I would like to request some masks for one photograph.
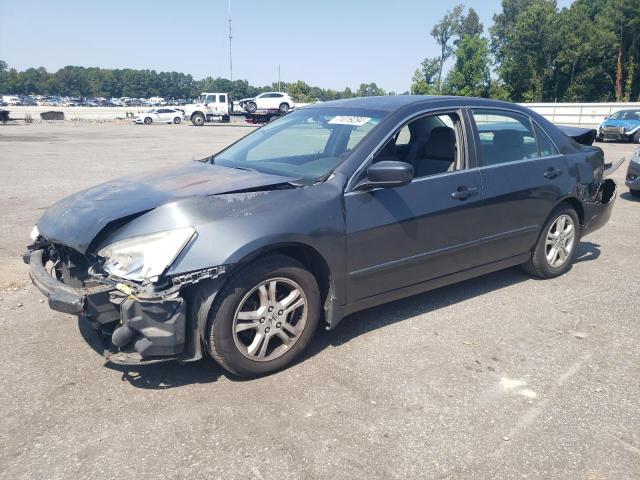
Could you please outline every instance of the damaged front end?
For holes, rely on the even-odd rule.
[[[214,267],[174,276],[157,275],[146,281],[133,281],[110,274],[105,269],[105,258],[98,255],[84,255],[69,247],[51,243],[40,237],[30,248],[24,259],[29,265],[30,277],[35,286],[48,297],[49,306],[54,310],[78,316],[93,327],[99,337],[101,352],[110,362],[122,364],[140,364],[167,360],[194,361],[202,357],[201,330],[189,305],[190,285],[206,280],[216,282],[225,272],[225,266]]]

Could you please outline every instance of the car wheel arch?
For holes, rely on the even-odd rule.
[[[236,265],[241,266],[246,265],[266,255],[279,254],[287,256],[296,260],[306,267],[312,274],[315,278],[320,289],[322,304],[326,306],[328,300],[332,303],[335,290],[333,282],[333,276],[330,268],[327,262],[321,253],[316,249],[308,244],[297,242],[283,242],[267,245],[259,248],[244,256]]]
[[[576,197],[570,196],[564,198],[556,203],[551,211],[553,211],[559,205],[563,203],[567,204],[573,208],[577,213],[580,225],[584,225],[585,217],[584,209],[581,201]]]

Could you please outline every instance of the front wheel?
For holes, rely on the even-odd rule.
[[[279,107],[279,112],[283,114],[287,113],[288,112],[290,108],[288,104],[286,103],[281,103]]]
[[[640,190],[636,190],[630,189],[630,194],[633,196],[637,198],[640,198]]]
[[[543,279],[556,277],[565,273],[571,268],[580,239],[580,225],[576,211],[570,206],[566,204],[561,204],[553,210],[543,228],[530,260],[523,265],[530,274]]]
[[[174,124],[180,124],[181,122],[181,118],[179,117],[175,117],[173,121]]]
[[[205,118],[203,114],[199,113],[192,115],[191,122],[192,120],[193,125],[198,126],[203,126],[205,122]]]
[[[290,365],[309,343],[318,326],[320,315],[320,292],[314,276],[300,263],[289,257],[281,255],[272,255],[258,260],[239,272],[220,293],[208,316],[206,337],[208,352],[222,367],[239,376],[254,377],[271,373]]]
[[[639,131],[635,133],[632,139],[633,143],[640,144],[640,131]]]
[[[245,107],[245,110],[249,113],[255,113],[256,109],[257,111],[257,107],[256,103],[252,102],[248,102]]]
[[[152,123],[152,119],[150,117],[146,117],[144,120],[144,124],[148,125]]]

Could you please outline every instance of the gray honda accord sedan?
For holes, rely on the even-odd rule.
[[[25,258],[33,283],[45,294],[52,309],[77,315],[96,330],[110,362],[136,364],[166,360],[195,361],[208,354],[227,370],[242,377],[263,375],[288,366],[306,348],[321,323],[330,330],[352,312],[518,264],[535,276],[549,279],[569,271],[581,238],[608,222],[616,195],[616,185],[606,174],[602,149],[590,145],[596,132],[574,129],[566,133],[532,111],[518,105],[476,98],[400,96],[362,98],[323,103],[301,108],[253,132],[218,153],[176,169],[118,179],[69,196],[50,207],[35,225]]]

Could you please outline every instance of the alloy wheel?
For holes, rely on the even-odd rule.
[[[300,338],[305,327],[308,314],[308,303],[305,293],[297,283],[288,278],[271,278],[262,282],[250,290],[243,298],[236,311],[232,325],[234,342],[239,351],[246,357],[254,361],[268,361],[273,360],[281,356],[291,348]]]
[[[554,268],[559,268],[571,257],[575,244],[576,229],[573,218],[566,214],[562,214],[551,225],[547,233],[547,237],[545,243],[545,255],[548,265]]]

